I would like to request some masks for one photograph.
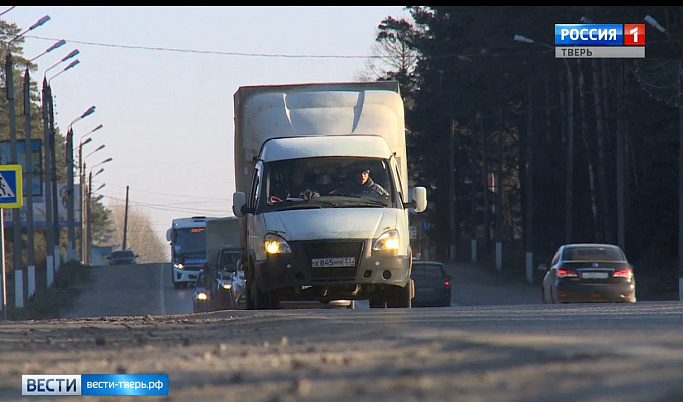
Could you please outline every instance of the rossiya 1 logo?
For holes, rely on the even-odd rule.
[[[645,24],[624,24],[624,45],[632,45],[645,46]]]
[[[592,45],[607,46],[645,46],[645,24],[555,24],[555,45],[579,45],[588,46]]]

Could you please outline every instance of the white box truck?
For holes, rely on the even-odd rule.
[[[370,308],[389,307],[410,307],[414,291],[410,277],[412,258],[409,235],[408,208],[423,212],[427,204],[425,187],[414,187],[409,196],[404,121],[404,107],[397,83],[392,81],[379,82],[323,83],[240,87],[234,95],[235,121],[234,148],[236,191],[233,196],[233,213],[239,218],[242,259],[249,289],[247,303],[250,309],[278,308],[281,301],[301,301],[368,300]]]

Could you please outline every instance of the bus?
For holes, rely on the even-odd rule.
[[[209,218],[202,216],[196,216],[187,218],[178,218],[173,220],[171,228],[167,229],[166,238],[170,242],[171,250],[172,280],[174,288],[178,289],[191,286],[195,283],[199,273],[204,267],[207,261],[206,246],[206,224],[207,220],[215,218]]]

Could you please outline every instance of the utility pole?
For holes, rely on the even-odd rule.
[[[533,106],[532,87],[529,83],[527,90],[528,105],[527,106],[527,122],[526,155],[526,208],[526,228],[525,232],[526,248],[526,279],[528,284],[533,284],[533,199],[532,195],[533,185],[533,132]]]
[[[449,219],[450,234],[449,261],[453,263],[456,259],[457,233],[456,223],[455,194],[455,162],[454,149],[455,145],[454,140],[454,126],[455,122],[453,118],[451,118],[451,122],[449,144],[449,212],[450,210]]]
[[[127,237],[128,215],[128,210],[129,190],[129,186],[126,186],[125,208],[124,213],[124,221],[123,236],[122,249],[126,249],[127,247]]]

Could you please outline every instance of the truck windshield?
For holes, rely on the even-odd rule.
[[[398,201],[389,160],[351,157],[323,157],[269,162],[264,165],[263,191],[260,204],[265,212],[284,209],[338,207],[387,207]]]
[[[197,253],[206,254],[206,239],[205,228],[187,228],[185,229],[177,229],[175,234],[174,249],[176,255],[199,254]]]

